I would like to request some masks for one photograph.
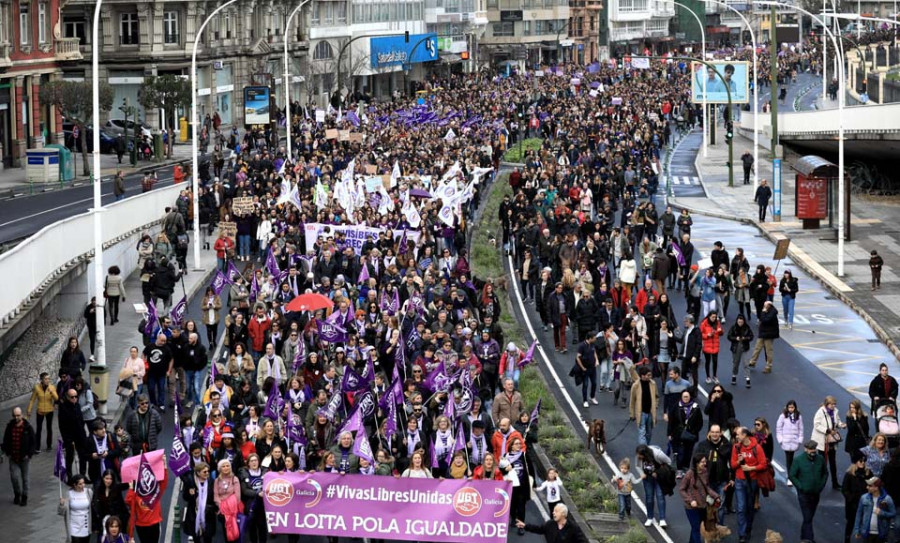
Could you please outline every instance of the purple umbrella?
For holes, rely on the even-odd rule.
[[[423,189],[418,188],[414,188],[409,190],[409,195],[414,197],[431,198],[432,196],[428,191]]]

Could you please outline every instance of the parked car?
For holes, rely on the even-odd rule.
[[[64,146],[77,152],[81,152],[81,140],[76,141],[74,135],[74,123],[63,122]],[[116,145],[116,137],[101,129],[100,134],[100,147],[101,153],[111,153],[115,151]],[[87,142],[88,153],[93,151],[93,129],[88,129],[85,135]]]
[[[152,133],[151,129],[142,123],[136,123],[131,120],[126,121],[123,119],[111,119],[106,122],[105,129],[106,131],[115,136],[122,134],[124,136],[126,125],[127,127],[129,136],[134,136],[136,126],[142,135],[147,136],[148,138],[152,137]]]

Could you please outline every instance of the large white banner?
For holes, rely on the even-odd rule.
[[[379,233],[385,229],[358,225],[333,225],[318,223],[309,223],[304,226],[306,251],[314,250],[314,245],[320,234],[326,239],[336,233],[345,233],[344,243],[339,246],[342,251],[347,246],[352,247],[356,255],[361,255],[362,247],[368,239],[377,241]],[[407,239],[417,244],[420,237],[420,231],[406,230]],[[392,234],[397,241],[403,234],[403,229],[394,229]]]

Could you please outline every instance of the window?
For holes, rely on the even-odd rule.
[[[487,0],[487,9],[491,9],[495,10],[498,9],[498,4],[499,0]]]
[[[43,44],[47,42],[47,5],[42,2],[38,4],[38,43]]]
[[[314,60],[327,60],[333,58],[333,49],[330,43],[326,41],[320,41],[316,46],[314,52]]]
[[[123,13],[120,17],[120,45],[137,45],[139,42],[139,25],[137,13]]]
[[[346,24],[347,20],[347,5],[345,2],[341,2],[336,5],[336,10],[337,14],[336,18],[338,23]]]
[[[179,29],[179,23],[178,12],[174,11],[168,11],[164,13],[163,19],[164,39],[164,44],[177,44],[180,42]]]
[[[226,12],[224,16],[225,24],[225,38],[230,39],[233,34],[233,20],[232,16],[230,12]]]
[[[30,4],[24,2],[19,4],[19,20],[20,42],[21,45],[26,46],[31,43],[31,30],[32,24],[30,18]]]
[[[82,19],[76,18],[67,18],[64,19],[63,28],[64,37],[71,38],[79,38],[81,44],[87,44],[86,22]]]
[[[514,22],[500,22],[498,23],[492,23],[493,37],[509,37],[514,36]]]

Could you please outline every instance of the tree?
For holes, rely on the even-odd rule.
[[[53,80],[41,85],[39,91],[39,100],[42,105],[51,105],[56,107],[64,117],[76,123],[80,128],[80,136],[83,162],[82,176],[90,176],[90,166],[88,158],[86,138],[87,132],[86,127],[90,125],[93,111],[92,81],[79,82],[59,80]],[[99,107],[101,112],[107,112],[111,110],[114,98],[114,89],[109,83],[101,82],[99,86]],[[98,178],[101,172],[96,172]]]
[[[173,153],[174,133],[173,119],[178,108],[188,109],[191,104],[191,88],[189,80],[169,74],[159,76],[155,76],[148,79],[142,84],[140,100],[142,106],[147,110],[162,108],[164,113],[165,125],[168,136],[167,155],[170,159]]]

